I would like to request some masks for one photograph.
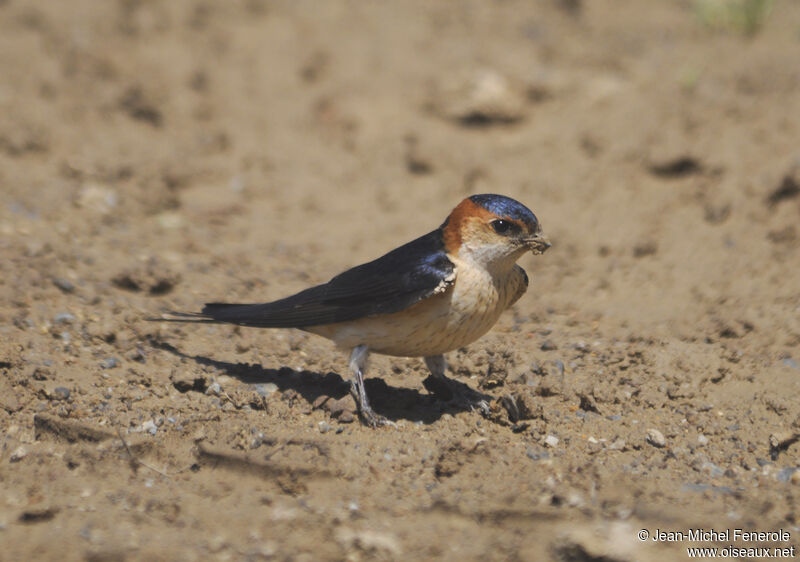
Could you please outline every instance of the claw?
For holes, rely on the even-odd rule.
[[[373,428],[384,426],[388,426],[396,428],[398,425],[385,417],[375,413],[372,409],[367,410],[361,410],[360,414],[364,422],[369,426]]]
[[[487,401],[482,399],[470,405],[471,411],[477,411],[485,417],[490,413],[490,407]]]

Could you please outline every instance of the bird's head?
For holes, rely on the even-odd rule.
[[[460,203],[450,214],[442,227],[445,245],[447,252],[465,259],[469,259],[488,269],[500,271],[508,269],[527,251],[540,255],[552,245],[543,234],[538,220],[532,211],[514,199],[502,195],[484,194],[469,197]]]

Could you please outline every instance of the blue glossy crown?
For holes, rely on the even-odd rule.
[[[492,194],[481,194],[468,197],[472,202],[501,217],[508,217],[514,220],[520,221],[526,224],[533,233],[538,229],[538,220],[532,211],[522,204],[511,198],[502,195]]]

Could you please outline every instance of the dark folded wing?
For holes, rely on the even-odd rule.
[[[262,304],[238,304],[216,303],[206,304],[201,313],[196,315],[181,315],[188,320],[233,323],[238,325],[264,327],[306,327],[348,321],[367,316],[397,312],[449,287],[455,281],[455,267],[445,253],[441,229],[432,232],[402,246],[375,260],[348,270],[325,283],[280,300]]]

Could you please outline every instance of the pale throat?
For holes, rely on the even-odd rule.
[[[486,244],[485,242],[474,244],[464,241],[458,251],[458,255],[459,259],[477,266],[487,271],[492,277],[499,278],[508,275],[520,257],[527,251],[525,247],[517,248],[510,248],[508,244]]]

